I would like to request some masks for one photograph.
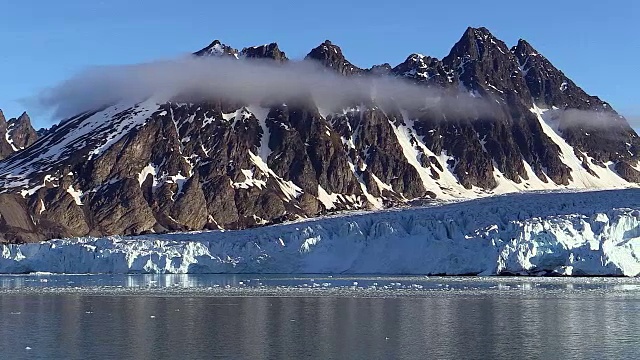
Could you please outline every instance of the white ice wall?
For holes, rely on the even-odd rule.
[[[0,246],[0,273],[42,272],[73,273],[364,273],[391,274],[492,274],[505,273],[522,274],[555,273],[570,275],[640,275],[640,190],[610,191],[573,193],[538,193],[514,194],[428,207],[337,216],[289,224],[240,231],[208,232],[130,237],[86,238],[52,241],[30,244]]]

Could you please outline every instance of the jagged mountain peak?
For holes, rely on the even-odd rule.
[[[38,139],[38,135],[36,131],[33,127],[29,115],[24,111],[19,117],[10,119],[7,123],[7,137],[11,139],[13,146],[19,150],[25,149],[35,142]]]
[[[320,56],[330,52],[336,53],[338,56],[343,57],[342,50],[339,46],[334,44],[330,40],[326,40],[314,48],[308,53],[307,57],[316,59],[318,60],[322,58]]]
[[[417,53],[412,53],[414,54],[409,55],[402,64],[406,64],[412,66],[420,68],[421,67],[428,67],[440,61],[436,58]]]
[[[523,39],[519,39],[516,46],[512,47],[511,51],[518,56],[518,54],[521,55],[529,55],[536,56],[540,55],[538,51],[535,49],[533,47],[530,43]]]
[[[505,43],[494,35],[488,28],[484,27],[468,27],[465,31],[461,37],[459,41],[474,41],[494,43],[499,42],[503,44]]]
[[[14,128],[20,126],[30,127],[32,126],[30,116],[26,113],[28,112],[23,112],[21,115],[16,118],[10,118],[7,122],[7,126],[10,128]]]
[[[385,63],[381,64],[373,65],[368,71],[369,73],[373,75],[388,75],[392,73],[393,67],[388,63]]]
[[[492,33],[485,27],[478,27],[476,28],[472,27],[468,27],[465,31],[463,35],[463,37],[472,37],[482,39],[486,39],[490,37],[494,37]]]
[[[429,81],[437,84],[444,85],[450,81],[446,71],[443,66],[441,61],[436,58],[421,54],[415,53],[408,56],[404,62],[394,67],[392,71],[396,76],[400,76],[417,80],[418,81]]]
[[[238,50],[235,49],[227,45],[222,43],[220,40],[216,39],[204,48],[194,53],[194,55],[199,56],[229,56],[233,57],[238,58]]]
[[[18,118],[9,119],[11,120],[9,121],[13,121],[17,123],[27,123],[31,124],[31,120],[29,116],[25,110]]]
[[[517,96],[519,102],[531,104],[531,97],[520,72],[517,59],[504,42],[496,37],[484,27],[474,28],[469,27],[464,33],[460,39],[452,48],[450,52],[442,61],[443,65],[454,83],[460,83],[470,91],[485,94],[489,93],[506,101],[515,101]]]
[[[26,112],[23,112],[19,117],[6,120],[6,119],[0,110],[0,160],[10,156],[19,151],[24,149],[34,143],[37,139],[38,135],[32,126],[30,118]]]
[[[493,56],[507,57],[511,55],[508,47],[503,41],[497,38],[485,27],[476,28],[468,27],[458,42],[452,48],[449,54],[442,61],[446,63],[453,63],[457,58],[474,59],[480,59]]]
[[[273,43],[257,46],[247,47],[240,52],[241,56],[248,58],[257,58],[272,59],[279,62],[283,62],[288,60],[285,52],[280,49],[277,43],[273,42]]]
[[[600,111],[607,107],[600,99],[587,94],[565,75],[562,71],[557,68],[528,42],[524,39],[520,39],[517,44],[510,50],[514,55],[524,78],[529,88],[534,101],[541,106],[551,107],[584,109],[596,106]]]
[[[306,55],[305,60],[313,60],[344,75],[352,75],[362,73],[364,70],[354,65],[346,59],[340,47],[334,44],[330,40],[326,40],[321,44],[313,49]]]
[[[429,66],[439,61],[439,59],[429,56],[418,53],[413,53],[407,57],[403,63],[407,63],[414,64],[417,66]]]

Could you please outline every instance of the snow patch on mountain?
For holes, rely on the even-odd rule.
[[[318,185],[318,199],[324,206],[327,210],[331,210],[331,209],[335,208],[335,205],[338,200],[339,194],[329,194],[322,186]]]
[[[400,111],[405,125],[399,125],[391,124],[399,144],[408,163],[414,167],[418,173],[425,189],[436,194],[436,198],[443,200],[449,200],[463,198],[474,198],[485,196],[483,190],[475,187],[471,189],[466,189],[461,185],[449,163],[453,158],[447,155],[444,151],[437,155],[428,148],[415,130],[414,126],[415,120],[410,118],[406,111]],[[419,160],[422,155],[429,157],[435,157],[443,167],[443,171],[434,166],[429,168],[423,166]],[[438,172],[438,180],[432,176],[431,171]]]
[[[446,194],[441,191],[440,188],[436,182],[432,177],[428,169],[422,166],[419,161],[420,154],[419,150],[423,150],[418,147],[413,145],[416,141],[413,135],[413,130],[412,121],[409,120],[404,111],[403,113],[404,121],[409,124],[405,126],[395,126],[391,124],[397,139],[402,149],[403,153],[409,164],[413,166],[419,175],[425,189],[432,189],[436,190],[440,198],[447,198]]]
[[[158,109],[159,103],[153,99],[149,99],[141,103],[134,105],[131,112],[123,116],[108,117],[108,114],[104,114],[106,118],[100,122],[100,120],[86,122],[83,123],[83,127],[92,126],[98,121],[98,130],[104,125],[110,127],[110,129],[105,140],[90,153],[89,159],[97,157],[117,142],[132,129],[145,123],[153,112]],[[114,118],[121,121],[113,122],[110,118]]]
[[[30,188],[28,188],[21,190],[20,194],[24,197],[33,195],[35,192],[44,187],[48,185],[47,184],[52,182],[56,180],[57,179],[50,175],[46,175],[43,180],[41,184],[36,185]],[[26,184],[26,182],[28,180],[24,180]],[[7,185],[10,186],[12,185]]]
[[[249,151],[249,156],[251,160],[257,167],[261,172],[269,177],[273,177],[276,181],[279,187],[287,199],[291,200],[300,196],[303,192],[301,188],[291,181],[285,180],[281,177],[275,174],[275,172],[268,167],[267,163],[263,161],[261,157]]]
[[[83,194],[83,192],[79,190],[75,189],[74,189],[73,185],[69,185],[69,186],[66,190],[73,198],[76,204],[79,205],[83,205],[81,198]]]
[[[153,179],[153,187],[157,186],[157,181],[156,176],[158,175],[158,171],[157,167],[153,164],[148,164],[148,165],[144,167],[141,171],[138,176],[138,181],[140,185],[141,186],[149,175],[152,175]]]
[[[600,192],[514,194],[427,207],[336,216],[257,229],[234,231],[218,231],[129,237],[84,238],[15,245],[0,245],[0,273],[45,272],[74,273],[343,273],[483,275],[500,274],[542,274],[640,276],[640,194],[632,189]]]
[[[254,174],[253,170],[249,169],[242,169],[241,171],[245,178],[246,179],[240,182],[235,182],[231,185],[235,188],[242,188],[247,189],[254,186],[261,189],[266,186],[266,182],[263,180],[259,180],[254,178]]]
[[[46,208],[43,200],[41,199],[39,203],[39,208],[38,213],[41,214],[46,211]]]
[[[523,165],[527,174],[528,180],[521,178],[521,183],[517,183],[507,178],[500,172],[494,163],[494,177],[498,185],[491,192],[495,194],[504,194],[523,191],[534,190],[551,190],[558,189],[558,185],[557,185],[545,175],[547,182],[542,181],[535,173],[530,164],[523,159]]]
[[[560,147],[560,155],[561,159],[571,170],[571,175],[573,179],[568,186],[568,188],[601,189],[628,188],[630,183],[621,178],[614,169],[614,165],[612,162],[608,163],[604,169],[596,165],[592,165],[591,159],[587,154],[583,154],[589,159],[588,166],[597,176],[591,174],[582,166],[583,162],[577,157],[573,147],[569,145],[556,129],[552,125],[556,122],[552,117],[553,112],[549,109],[541,108],[534,104],[530,111],[536,115],[545,134],[555,143]]]
[[[13,128],[15,125],[15,123],[10,123],[5,133],[5,138],[6,142],[10,145],[13,151],[17,151],[22,149],[17,147],[16,146],[13,141],[12,136],[11,137]]]
[[[251,112],[257,120],[262,130],[262,135],[260,141],[260,147],[258,150],[258,154],[264,163],[267,163],[267,160],[272,151],[269,146],[270,136],[270,131],[266,123],[266,119],[270,110],[271,109],[263,107],[255,106],[251,106],[246,109]]]
[[[111,106],[92,114],[88,113],[82,114],[64,121],[59,125],[59,132],[66,135],[62,137],[49,134],[38,141],[39,146],[32,146],[21,151],[18,156],[12,157],[3,163],[2,174],[0,181],[0,186],[6,189],[10,188],[21,187],[30,195],[34,193],[39,185],[29,187],[29,183],[33,174],[45,174],[45,181],[54,179],[53,171],[58,164],[73,156],[77,156],[79,151],[86,151],[88,145],[93,145],[85,155],[89,159],[99,156],[111,146],[133,129],[146,123],[153,112],[159,108],[158,101],[151,99],[137,103],[124,103]]]

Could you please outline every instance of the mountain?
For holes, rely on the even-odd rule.
[[[364,70],[357,67],[348,61],[344,56],[341,49],[328,40],[325,40],[321,45],[311,50],[305,58],[307,60],[311,60],[316,61],[326,67],[334,70],[343,75],[353,75],[362,73]]]
[[[14,153],[23,149],[33,144],[38,137],[36,130],[32,127],[30,119],[28,115],[24,113],[17,118],[12,118],[7,121],[0,109],[0,160],[8,157]]]
[[[239,229],[355,209],[377,209],[446,200],[473,198],[518,191],[631,187],[639,183],[638,136],[610,105],[596,97],[588,95],[523,39],[511,48],[484,28],[468,28],[443,60],[413,53],[400,65],[383,64],[365,70],[348,61],[340,48],[328,40],[311,50],[304,60],[324,65],[328,75],[349,77],[392,76],[424,87],[437,87],[450,96],[489,99],[496,111],[451,109],[446,113],[433,108],[407,109],[400,102],[346,101],[337,112],[319,108],[313,101],[255,103],[234,103],[219,98],[187,103],[178,98],[168,102],[157,97],[108,105],[63,120],[31,144],[33,137],[20,137],[23,147],[0,162],[0,240],[11,242],[33,241],[52,238],[216,229]],[[216,40],[193,56],[222,56],[237,62],[256,57],[287,63],[287,56],[275,43],[237,50]],[[596,115],[607,119],[606,127],[590,120]]]

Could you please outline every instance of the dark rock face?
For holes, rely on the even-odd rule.
[[[11,145],[6,139],[7,125],[6,119],[0,110],[0,159],[4,159],[10,155],[15,151]]]
[[[38,137],[42,137],[48,134],[52,129],[50,128],[41,128],[37,130],[36,129],[36,133]]]
[[[622,161],[615,164],[615,170],[620,176],[628,181],[636,183],[640,183],[640,171],[633,167],[626,161]]]
[[[496,102],[499,106],[493,106],[492,112],[480,111],[475,117],[464,113],[451,119],[441,113],[425,112],[418,114],[414,126],[418,135],[423,137],[424,143],[436,154],[444,152],[456,159],[450,165],[459,182],[466,188],[478,187],[488,189],[496,186],[493,168],[499,170],[506,178],[516,183],[529,179],[522,160],[529,164],[537,177],[546,182],[550,179],[557,184],[567,185],[571,180],[570,170],[560,159],[559,147],[545,133],[531,110],[532,106],[530,93],[526,81],[522,78],[516,57],[502,41],[496,38],[485,28],[468,28],[446,57],[441,60],[415,53],[393,69],[393,73],[425,85],[453,89],[465,88],[474,96],[481,96]]]
[[[512,50],[517,58],[532,97],[536,103],[561,109],[572,109],[583,110],[574,112],[569,116],[559,116],[559,122],[558,127],[566,141],[578,150],[589,154],[597,165],[612,160],[626,162],[634,162],[634,150],[628,152],[629,148],[637,149],[640,140],[624,118],[618,115],[609,104],[596,97],[587,94],[522,38]],[[623,178],[634,182],[633,177],[625,177],[628,172],[622,172]],[[605,119],[607,123],[593,122],[594,118]]]
[[[531,165],[535,173],[541,180],[546,181],[542,169],[546,169],[546,174],[555,184],[567,185],[571,179],[570,170],[559,158],[559,148],[544,132],[540,124],[530,110],[532,106],[530,93],[526,83],[521,75],[516,58],[502,41],[496,38],[485,28],[474,29],[469,27],[458,43],[456,43],[448,56],[443,59],[444,66],[449,69],[458,69],[453,81],[462,83],[465,87],[482,95],[496,99],[505,110],[483,116],[483,121],[473,121],[470,125],[474,127],[479,139],[484,139],[487,152],[496,163],[499,170],[509,179],[516,182],[527,177],[521,158]],[[483,186],[491,182],[487,177],[487,169],[491,166],[484,161],[467,161],[463,174],[474,173],[468,180],[461,179],[471,185]],[[476,149],[465,148],[457,157],[472,159],[474,155],[465,154],[470,150],[472,154]],[[481,164],[485,164],[484,169],[478,169]]]
[[[149,208],[142,194],[142,192],[137,181],[130,178],[126,178],[116,182],[105,185],[103,189],[87,196],[87,206],[92,215],[91,218],[92,231],[89,233],[100,234],[138,234],[151,230],[156,222],[152,212]]]
[[[363,178],[370,192],[375,195],[380,195],[390,201],[402,194],[408,199],[426,196],[426,191],[415,168],[411,166],[403,155],[403,151],[394,134],[393,123],[399,120],[400,115],[385,112],[379,109],[368,109],[361,111],[351,111],[344,115],[331,118],[334,128],[339,129],[343,138],[352,139],[354,147],[350,150],[350,159],[352,163],[359,165],[357,173]],[[382,183],[391,187],[397,194],[385,194],[385,186],[380,184],[371,176],[373,173]]]
[[[29,116],[24,112],[21,116],[16,119],[10,119],[7,124],[8,124],[7,129],[9,136],[12,140],[15,146],[19,149],[23,149],[33,144],[37,140],[38,136],[35,130],[32,126]]]
[[[343,56],[341,48],[333,44],[328,40],[327,40],[317,47],[311,50],[311,52],[304,59],[317,61],[324,66],[334,70],[343,75],[353,75],[362,73],[364,71],[351,63]]]
[[[444,86],[448,84],[452,81],[451,74],[447,72],[443,64],[438,59],[418,54],[412,54],[402,63],[393,68],[391,72],[397,76],[405,77],[410,79],[414,79],[419,82],[428,82],[432,84],[438,84]]]
[[[26,210],[26,201],[18,194],[0,194],[0,236],[5,239],[12,241],[22,242],[29,241],[35,241],[39,240],[34,223],[30,218]]]
[[[230,46],[223,44],[218,40],[214,40],[213,42],[206,47],[194,53],[194,55],[201,56],[226,56],[238,58],[238,51]]]
[[[86,221],[85,215],[82,206],[76,203],[76,201],[62,185],[58,187],[44,188],[38,190],[29,200],[29,212],[33,214],[34,222],[38,228],[45,228],[47,233],[45,237],[72,237],[85,235],[89,233],[90,229]]]
[[[259,58],[270,59],[274,60],[278,62],[283,62],[289,60],[286,56],[285,52],[281,51],[276,43],[272,43],[270,44],[253,47],[244,48],[241,53],[248,58]]]
[[[310,98],[291,103],[277,101],[254,104],[231,103],[212,98],[190,103],[179,98],[158,102],[149,99],[129,108],[115,105],[73,117],[45,131],[34,132],[27,114],[7,122],[0,112],[0,164],[0,241],[21,242],[63,237],[213,229],[238,229],[321,215],[331,211],[382,207],[427,202],[433,199],[489,194],[506,183],[521,190],[536,189],[536,185],[585,187],[600,180],[598,174],[608,171],[630,182],[640,183],[639,137],[607,103],[587,94],[523,40],[511,49],[484,28],[469,28],[443,60],[413,53],[395,68],[386,63],[364,70],[346,60],[340,48],[328,41],[313,49],[306,57],[343,76],[393,76],[421,86],[438,88],[443,94],[460,99],[481,99],[492,105],[468,110],[403,109],[399,102],[374,103],[369,99],[345,99],[344,107],[324,113]],[[236,60],[266,59],[281,63],[289,60],[276,43],[237,50],[216,41],[194,54],[198,56],[227,56]],[[607,127],[597,127],[587,118],[603,113],[610,122]]]
[[[29,117],[25,112],[17,118],[12,118],[7,121],[1,110],[0,113],[0,160],[8,157],[14,153],[23,149],[33,144],[37,139],[39,137],[32,125]]]
[[[372,75],[382,75],[382,76],[386,75],[390,75],[393,69],[391,65],[387,63],[383,63],[385,64],[376,65],[372,66],[369,70],[368,68],[368,73]]]

